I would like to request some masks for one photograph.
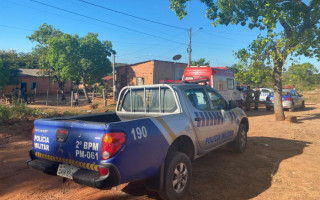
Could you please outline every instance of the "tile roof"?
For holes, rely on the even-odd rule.
[[[36,77],[43,76],[40,71],[39,69],[19,69],[20,73],[19,72],[19,76],[34,76]]]

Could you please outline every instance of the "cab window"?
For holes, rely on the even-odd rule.
[[[213,91],[209,90],[208,93],[209,97],[213,107],[213,109],[226,109],[227,107],[227,103],[223,97],[219,94]]]
[[[138,90],[133,90],[132,93],[132,97],[133,111],[136,112],[142,112],[146,111],[144,109],[145,106],[144,105],[144,90],[142,89]]]
[[[177,105],[176,104],[175,99],[172,92],[169,88],[161,88],[161,112],[168,113],[173,112],[177,109]]]
[[[169,113],[174,112],[177,110],[177,106],[174,95],[170,89],[168,88],[161,88],[160,93],[160,99],[159,96],[159,88],[146,88],[145,91],[143,90],[145,89],[136,89],[128,90],[124,95],[122,102],[122,109],[127,112],[131,112],[131,107],[133,112],[151,112],[149,113],[156,112]],[[144,96],[144,92],[145,92],[146,96]]]
[[[210,105],[205,92],[204,89],[188,89],[190,90],[186,90],[185,93],[192,105],[196,108],[200,110],[206,110],[210,109]]]

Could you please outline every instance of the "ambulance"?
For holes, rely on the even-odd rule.
[[[228,101],[240,101],[241,99],[241,92],[239,92],[236,88],[236,84],[233,71],[228,69],[225,67],[221,67],[199,66],[191,66],[186,68],[183,75],[182,80],[188,81],[195,80],[199,80],[207,79],[206,83],[201,83],[207,85],[216,90]]]

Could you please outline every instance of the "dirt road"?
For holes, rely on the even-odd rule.
[[[250,126],[247,151],[243,154],[236,154],[226,148],[219,149],[193,162],[193,178],[192,187],[188,199],[298,199],[320,199],[320,104],[307,104],[307,110],[292,113],[286,112],[286,115],[298,116],[298,123],[276,122],[272,113],[264,110],[248,112]],[[13,125],[9,127],[0,127],[0,199],[159,199],[156,193],[148,192],[144,187],[142,182],[124,184],[109,190],[100,190],[78,185],[71,181],[63,183],[60,177],[46,175],[26,167],[25,161],[28,157],[27,151],[31,145],[31,138],[32,122],[23,124]]]

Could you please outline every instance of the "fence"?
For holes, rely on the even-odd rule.
[[[17,92],[5,95],[0,99],[0,103],[4,104],[4,103],[8,104],[14,101],[25,102],[29,104],[39,105],[52,106],[70,106],[70,107],[86,105],[88,104],[88,100],[83,93],[82,89],[77,93],[72,92],[70,93],[66,93],[62,94],[60,90],[55,91],[43,90],[35,90],[30,94],[21,94],[21,91],[17,91]],[[101,94],[89,89],[88,96],[92,104],[100,103],[107,107],[107,102],[109,102],[112,97],[112,92],[108,91],[104,89]]]

